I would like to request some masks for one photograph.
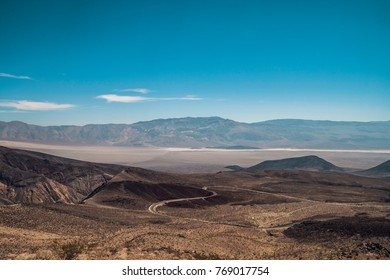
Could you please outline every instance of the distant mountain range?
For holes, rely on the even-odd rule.
[[[82,126],[38,126],[16,121],[8,122],[0,122],[0,140],[24,141],[57,144],[90,145],[146,146],[171,147],[191,147],[195,148],[206,147],[224,148],[231,149],[237,146],[241,149],[246,147],[257,148],[307,148],[330,149],[390,149],[390,121],[378,122],[340,122],[330,121],[296,120],[291,119],[266,121],[254,123],[243,123],[217,117],[165,119],[161,119],[130,124],[93,124]]]

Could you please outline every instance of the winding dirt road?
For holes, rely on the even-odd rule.
[[[158,208],[165,205],[169,203],[175,202],[188,201],[204,199],[210,198],[218,195],[217,194],[215,191],[208,191],[212,193],[211,195],[198,197],[186,198],[173,199],[160,201],[160,202],[153,203],[153,204],[149,206],[148,211],[153,214],[160,215],[164,215],[157,211],[157,207]]]
[[[152,204],[148,207],[148,211],[153,214],[157,215],[194,221],[212,224],[222,224],[231,226],[246,227],[251,227],[256,228],[262,230],[268,230],[288,228],[303,221],[295,221],[290,223],[263,227],[259,226],[254,226],[231,223],[220,222],[200,219],[194,218],[190,218],[178,217],[158,212],[158,208],[166,205],[173,202],[177,202],[197,200],[210,198],[218,195],[217,192],[211,190],[208,188],[225,188],[235,190],[240,190],[262,194],[273,195],[277,197],[293,199],[304,202],[322,203],[322,202],[310,199],[301,198],[292,196],[274,193],[257,190],[250,189],[237,187],[221,186],[212,186],[206,187],[212,194],[207,196],[173,199],[160,201]],[[374,205],[367,203],[355,203],[329,202],[325,202],[328,204],[344,206],[369,206],[389,208],[389,206]],[[334,219],[335,218],[324,218],[318,219],[318,218],[314,220],[322,221]],[[291,211],[294,212],[300,211],[304,208],[302,208]],[[310,206],[305,208],[315,207],[315,204]]]
[[[190,201],[194,200],[207,199],[218,195],[215,191],[209,190],[208,191],[212,193],[211,195],[199,197],[183,198],[166,200],[154,203],[148,207],[148,211],[153,214],[163,216],[174,218],[178,218],[180,219],[193,221],[211,224],[221,224],[230,226],[241,227],[253,227],[253,226],[238,224],[233,223],[229,223],[205,220],[201,219],[193,218],[179,217],[162,213],[161,213],[156,210],[160,207],[173,202]]]

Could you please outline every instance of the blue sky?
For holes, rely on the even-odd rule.
[[[140,1],[92,1],[82,0],[52,1],[0,1],[0,121],[18,120],[39,125],[103,123],[131,123],[142,120],[192,116],[218,116],[246,122],[288,118],[367,121],[390,120],[390,1],[297,1],[201,1]]]

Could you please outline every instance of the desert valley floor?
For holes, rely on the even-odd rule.
[[[0,140],[0,146],[18,149],[22,149],[44,153],[69,158],[92,162],[105,163],[139,167],[163,172],[186,173],[214,173],[223,170],[225,166],[236,164],[242,166],[250,166],[266,160],[272,160],[310,155],[314,154],[329,161],[338,166],[347,167],[354,169],[366,169],[377,165],[390,159],[390,150],[338,150],[304,149],[243,149],[239,150],[231,149],[221,149],[205,148],[201,149],[181,148],[151,147],[100,146],[54,145],[27,142],[23,142]]]
[[[84,162],[38,153],[1,147],[0,218],[0,259],[390,259],[390,184],[388,162],[375,169],[369,169],[389,159],[389,152],[345,152],[283,151],[269,151],[260,158],[258,152],[240,151],[248,157],[239,157],[231,151],[220,157],[216,163],[215,154],[207,155],[204,166],[198,165],[197,171],[210,165],[240,165],[248,166],[270,159],[299,156],[300,166],[308,164],[313,168],[305,169],[286,168],[286,161],[281,169],[269,169],[226,171],[203,173],[185,173],[183,169],[168,173],[127,166]],[[200,162],[205,154],[192,152],[191,157]],[[318,157],[305,157],[311,153],[331,161],[333,165]],[[144,155],[144,162],[148,162],[148,155],[139,154],[139,161]],[[173,159],[167,153],[168,167]],[[348,168],[340,172],[335,165]],[[194,162],[189,162],[186,168],[194,166]]]

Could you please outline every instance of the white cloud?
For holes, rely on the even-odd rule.
[[[57,110],[66,109],[71,108],[76,106],[72,104],[60,104],[48,102],[35,102],[31,101],[21,100],[22,101],[6,102],[0,102],[0,107],[8,107],[13,108],[18,110],[31,111],[38,111]]]
[[[10,78],[19,79],[34,80],[31,77],[27,76],[20,76],[4,73],[0,73],[0,77],[5,77]]]
[[[203,100],[203,98],[194,97],[190,96],[185,96],[187,97],[173,98],[159,98],[155,100],[180,100],[195,101]]]
[[[27,113],[27,111],[13,110],[0,110],[0,113],[8,113],[6,114],[13,113]]]
[[[123,96],[112,94],[108,94],[106,95],[102,95],[95,97],[100,99],[104,99],[108,102],[116,102],[129,103],[133,103],[147,101],[163,101],[182,100],[195,101],[199,100],[203,100],[203,98],[200,98],[192,96],[188,96],[176,98],[151,98],[140,96]]]
[[[108,94],[106,95],[102,95],[95,97],[100,99],[104,99],[108,102],[118,102],[129,103],[140,102],[150,100],[150,98],[148,98],[140,96],[123,96],[112,94]]]
[[[120,89],[116,91],[121,92],[134,92],[138,93],[147,94],[154,91],[152,91],[152,90],[144,88],[130,88],[128,89]]]
[[[196,101],[203,100],[203,98],[197,97],[193,95],[187,95],[187,96],[177,99],[180,100],[185,100]]]

